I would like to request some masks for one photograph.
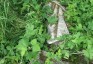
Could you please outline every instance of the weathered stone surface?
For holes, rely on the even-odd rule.
[[[52,2],[50,2],[49,5],[54,11],[52,15],[53,16],[57,17],[58,19],[56,24],[51,24],[53,25],[49,24],[48,25],[48,31],[51,36],[51,39],[47,41],[49,43],[47,44],[58,43],[58,40],[55,40],[56,37],[59,37],[65,34],[69,34],[69,33],[68,29],[64,20],[64,18],[63,14],[65,10],[65,8],[58,3],[60,2],[54,1]]]

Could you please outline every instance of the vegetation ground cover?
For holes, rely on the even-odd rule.
[[[48,45],[46,42],[50,37],[48,33],[47,32],[47,25],[46,23],[50,17],[49,16],[52,12],[50,8],[46,7],[46,4],[52,0],[0,0],[0,64],[30,64],[33,59],[33,63],[31,64],[40,64],[40,60],[39,62],[38,59],[39,54],[42,50],[47,51],[46,59],[44,63],[45,64],[51,64],[54,62],[50,60],[53,59],[57,61],[64,59],[67,61],[69,61],[75,64],[80,64],[77,62],[83,61],[87,64],[91,64],[90,63],[93,59],[93,21],[93,0],[59,0],[59,1],[62,5],[66,7],[66,12],[64,13],[66,24],[67,22],[70,33],[69,35],[65,35],[57,39],[62,40],[62,44],[58,45],[59,46],[52,45]],[[84,60],[79,60],[80,58]],[[52,19],[49,20],[53,21]],[[53,23],[55,22],[50,22]]]

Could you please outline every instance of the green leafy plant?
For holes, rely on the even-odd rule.
[[[59,62],[62,60],[70,61],[71,62],[75,64],[80,64],[80,62],[84,64],[90,64],[93,59],[93,37],[93,26],[92,28],[93,20],[93,4],[92,0],[59,0],[59,1],[62,5],[66,7],[66,10],[64,14],[65,17],[64,17],[69,29],[70,33],[69,35],[63,35],[62,37],[56,38],[62,42],[62,43],[58,45],[48,45],[46,42],[50,37],[48,33],[47,32],[47,22],[51,24],[54,23],[56,23],[58,19],[54,16],[49,15],[53,13],[53,12],[50,7],[46,6],[47,3],[51,1],[52,0],[0,0],[0,64],[31,64],[29,63],[36,64],[41,64],[40,59],[40,54],[42,51],[46,51],[46,58],[43,62],[43,64],[52,64],[55,62]],[[81,60],[82,59],[84,60]]]

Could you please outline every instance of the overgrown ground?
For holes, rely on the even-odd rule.
[[[63,40],[65,41],[61,44],[57,46],[53,45],[49,45],[45,42],[51,37],[47,34],[47,25],[46,23],[50,17],[49,18],[48,14],[51,14],[51,10],[47,7],[45,5],[51,0],[0,0],[0,64],[30,64],[32,60],[34,62],[31,64],[42,64],[38,60],[39,53],[43,50],[43,51],[47,51],[46,56],[46,58],[44,64],[52,64],[53,61],[50,60],[53,59],[56,61],[64,60],[69,61],[75,64],[79,64],[79,62],[84,61],[81,63],[85,64],[89,64],[92,62],[93,58],[93,0],[60,0],[60,3],[67,8],[65,13],[64,14],[66,23],[67,22],[70,33],[69,35],[65,35],[59,38],[59,40]],[[52,19],[51,20],[52,22]]]

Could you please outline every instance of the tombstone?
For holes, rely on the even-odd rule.
[[[61,5],[60,4],[58,1],[53,1],[49,3],[48,6],[52,8],[53,12],[54,13],[50,16],[54,16],[58,18],[57,23],[53,24],[48,24],[47,29],[48,27],[48,33],[49,33],[51,37],[47,42],[49,44],[54,44],[52,43],[58,44],[59,42],[59,40],[54,39],[58,37],[59,37],[65,34],[69,34],[69,33],[68,29],[64,20],[64,18],[63,14],[65,10],[65,8]]]

